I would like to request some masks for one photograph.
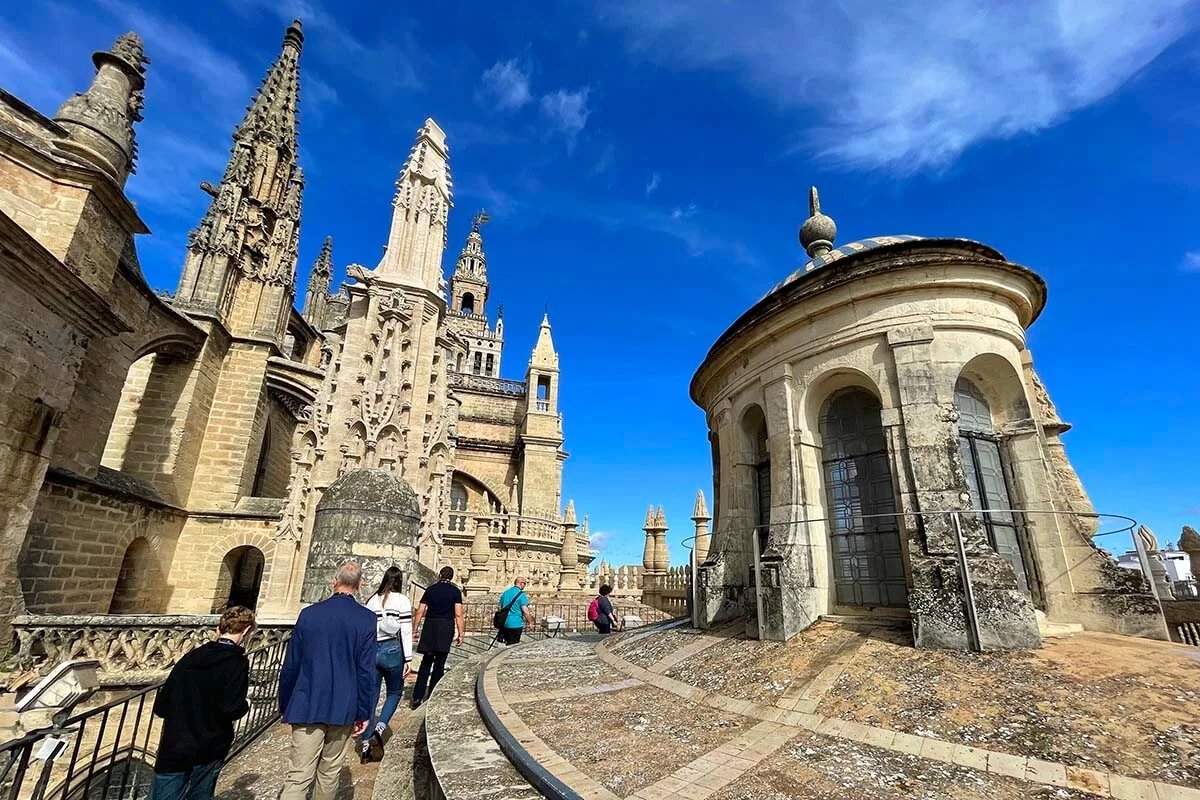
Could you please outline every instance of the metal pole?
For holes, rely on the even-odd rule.
[[[961,569],[961,577],[963,584],[968,626],[970,634],[972,649],[978,652],[982,652],[982,645],[978,621],[976,604],[973,587],[971,581],[964,539],[963,537],[959,512],[951,510],[950,515],[955,537]]]
[[[691,608],[692,624],[693,628],[699,628],[699,613],[698,602],[699,598],[698,587],[698,568],[695,548],[693,543],[690,553],[691,591]]]
[[[752,549],[754,558],[756,603],[758,632],[757,637],[760,641],[763,640],[763,627],[764,623],[763,616],[762,582],[761,575],[761,556],[758,536],[759,528],[757,525],[752,531]]]

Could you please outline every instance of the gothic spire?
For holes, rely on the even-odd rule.
[[[76,153],[112,177],[122,186],[135,170],[137,148],[133,124],[142,120],[143,92],[148,59],[144,54],[142,41],[137,34],[130,32],[119,37],[109,51],[98,51],[92,55],[97,72],[89,89],[66,100],[56,113],[55,120],[68,131],[68,137],[62,141],[63,147]]]
[[[698,490],[693,512],[692,520],[697,521],[703,520],[707,521],[712,518],[708,511],[703,490]]]
[[[396,193],[393,200],[393,217],[384,256],[376,271],[376,276],[440,294],[444,291],[442,257],[446,243],[446,225],[452,201],[452,185],[445,132],[430,117],[417,132],[417,137],[398,179]]]
[[[299,73],[298,62],[303,42],[303,36],[300,19],[295,19],[286,30],[280,54],[269,69],[234,136],[235,140],[251,140],[257,137],[268,137],[277,144],[285,146],[294,157],[297,146],[297,119],[299,84]]]
[[[214,199],[204,217],[189,235],[188,252],[174,304],[181,309],[221,317],[236,334],[266,337],[281,343],[295,293],[295,271],[304,179],[296,160],[297,148],[298,59],[303,39],[298,19],[287,28],[280,52],[234,133],[230,160],[219,185],[200,184]],[[241,286],[247,281],[267,287],[261,297],[257,289]],[[232,313],[241,304],[243,313]]]
[[[317,259],[314,263],[309,279],[303,313],[304,318],[315,327],[320,329],[324,321],[333,269],[332,252],[332,236],[327,236]]]
[[[539,330],[539,334],[530,361],[530,368],[537,367],[547,369],[558,369],[558,356],[555,350],[551,333],[551,328],[547,313],[544,317]]]

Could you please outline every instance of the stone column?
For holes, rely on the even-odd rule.
[[[901,422],[907,445],[905,463],[892,465],[894,469],[907,469],[913,484],[916,510],[922,512],[919,525],[907,531],[911,589],[909,604],[917,647],[967,650],[971,644],[956,536],[949,512],[961,511],[961,527],[976,605],[980,643],[984,650],[1038,647],[1041,641],[1033,606],[1027,597],[1018,590],[1012,569],[988,544],[979,516],[974,514],[957,440],[957,413],[951,397],[939,398],[939,388],[950,393],[953,382],[948,374],[941,374],[932,356],[933,326],[928,321],[892,329],[886,336],[894,361]]]
[[[712,518],[708,511],[703,490],[698,490],[693,512],[692,519],[695,525],[695,537],[693,541],[693,548],[695,560],[698,567],[706,561],[710,544],[709,525]]]
[[[669,529],[665,517],[663,508],[660,504],[657,510],[655,521],[654,542],[654,555],[655,569],[660,575],[666,573],[669,568],[669,555],[666,535]]]
[[[558,590],[564,592],[575,592],[580,590],[580,583],[576,534],[577,527],[575,507],[572,499],[568,503],[564,516],[563,527],[563,544],[560,555],[560,571],[558,585]]]
[[[487,594],[490,590],[487,566],[491,556],[490,541],[491,520],[486,517],[477,517],[475,533],[470,554],[471,566],[470,575],[464,587],[464,595],[473,596]]]
[[[656,607],[659,595],[659,558],[658,520],[652,503],[648,509],[643,528],[645,535],[641,578],[642,600],[645,604]]]

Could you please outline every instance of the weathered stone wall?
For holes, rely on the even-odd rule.
[[[185,517],[182,511],[133,495],[134,486],[120,484],[120,476],[103,471],[102,481],[52,472],[41,489],[36,513],[28,529],[28,536],[20,567],[21,585],[30,614],[71,614],[104,613],[111,607],[126,552],[133,540],[141,538],[149,541],[157,563],[140,565],[136,571],[141,579],[154,576],[155,582],[122,590],[124,604],[136,604],[144,610],[159,613],[165,610],[167,566]]]

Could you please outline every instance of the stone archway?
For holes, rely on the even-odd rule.
[[[261,592],[265,567],[265,557],[262,551],[251,545],[242,545],[231,550],[224,556],[218,575],[218,585],[214,593],[212,613],[218,613],[229,607],[236,606],[243,606],[253,610],[257,607]]]

